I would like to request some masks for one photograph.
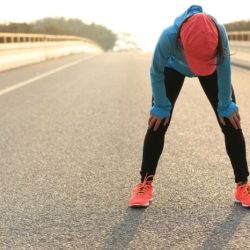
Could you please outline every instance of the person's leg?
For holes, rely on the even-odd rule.
[[[174,106],[177,98],[183,85],[184,80],[185,76],[173,69],[165,68],[164,75],[165,73],[165,78],[166,94],[172,104],[172,108],[168,125],[166,126],[163,125],[164,120],[163,119],[157,131],[153,131],[153,129],[148,128],[144,141],[143,152],[142,162],[140,174],[141,174],[141,181],[143,181],[146,176],[150,176],[155,175],[156,170],[158,162],[164,146],[164,137],[170,123]]]
[[[224,126],[220,123],[218,113],[217,111],[218,99],[217,72],[216,72],[211,75],[199,77],[199,80],[204,91],[208,99],[212,106],[217,118],[219,124],[224,135],[225,139],[226,150],[231,162],[234,171],[235,181],[237,183],[242,182],[246,182],[248,178],[249,173],[248,168],[246,157],[246,150],[244,137],[243,133],[241,129],[236,130],[231,123],[228,118],[224,118],[226,125]],[[236,103],[234,92],[232,87],[232,100]]]

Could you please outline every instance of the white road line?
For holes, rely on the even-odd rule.
[[[92,58],[96,56],[94,54],[93,56],[85,57],[87,58],[77,60],[73,62],[67,64],[54,69],[40,75],[29,79],[22,82],[18,83],[13,86],[6,88],[2,90],[0,90],[0,96],[4,95],[17,89],[27,85],[41,79],[46,77],[55,73],[63,70],[72,66],[80,63],[84,61]]]

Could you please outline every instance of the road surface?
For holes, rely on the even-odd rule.
[[[119,249],[250,249],[249,233],[250,225],[250,211],[233,202],[234,177],[225,149],[223,137],[210,106],[197,79],[187,79],[177,102],[172,122],[166,137],[165,147],[158,166],[154,192],[154,202],[146,209],[131,209],[126,205],[132,188],[139,180],[139,174],[143,141],[147,126],[148,112],[151,100],[151,92],[148,72],[152,54],[144,53],[105,53],[97,56],[75,55],[0,73],[0,249]],[[247,146],[247,156],[249,162],[250,134],[250,72],[233,66],[232,76]]]

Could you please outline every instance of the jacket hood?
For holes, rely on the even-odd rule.
[[[184,20],[193,15],[197,13],[199,13],[203,12],[203,10],[201,6],[197,5],[193,5],[191,6],[183,13],[175,19],[174,24],[177,28],[178,29],[180,27]]]

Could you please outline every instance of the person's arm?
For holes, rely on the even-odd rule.
[[[232,101],[231,72],[230,51],[226,31],[223,25],[218,25],[220,32],[222,40],[222,45],[225,51],[225,55],[223,61],[218,63],[217,67],[218,89],[218,100],[219,98],[218,106],[217,110],[220,117],[226,117],[228,118],[238,111],[238,108],[236,104]]]
[[[151,114],[158,117],[163,118],[169,117],[170,116],[171,104],[169,100],[166,95],[166,90],[164,80],[164,68],[167,60],[168,52],[169,54],[170,45],[168,40],[168,36],[166,34],[167,30],[165,30],[161,35],[156,46],[153,57],[152,62],[150,69],[150,74],[152,91],[153,95],[153,105],[150,111]]]

